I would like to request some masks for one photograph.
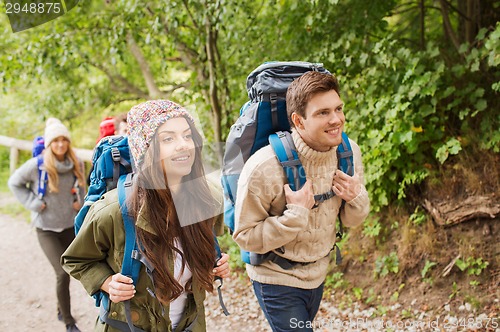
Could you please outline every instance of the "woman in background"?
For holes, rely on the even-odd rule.
[[[41,156],[30,159],[14,172],[8,182],[9,187],[20,202],[31,211],[32,223],[36,229],[38,240],[43,251],[53,268],[56,275],[56,291],[58,303],[57,318],[66,324],[66,332],[80,332],[71,313],[70,293],[69,289],[70,277],[62,268],[60,262],[60,257],[75,237],[74,232],[74,219],[81,206],[85,191],[85,181],[83,173],[83,164],[77,157],[71,146],[70,132],[58,119],[50,118],[47,121],[44,135],[45,149]],[[43,191],[38,188],[45,187]]]

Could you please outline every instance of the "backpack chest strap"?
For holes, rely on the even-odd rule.
[[[335,194],[332,189],[327,192],[326,193],[314,195],[314,199],[316,203],[315,207],[317,204],[321,203],[329,199],[334,197],[335,195]]]

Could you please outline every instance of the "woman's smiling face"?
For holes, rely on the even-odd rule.
[[[195,159],[195,145],[192,136],[192,131],[187,121],[184,117],[177,117],[168,120],[159,127],[156,135],[159,143],[160,155],[163,169],[170,183],[179,183],[182,177],[190,173]]]

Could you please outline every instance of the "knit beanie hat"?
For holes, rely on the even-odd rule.
[[[45,131],[44,135],[45,143],[45,147],[47,148],[53,140],[61,136],[62,136],[71,141],[70,134],[68,130],[65,125],[61,123],[61,121],[55,118],[49,118],[46,123]]]
[[[171,118],[184,117],[194,124],[194,119],[185,108],[169,100],[153,100],[142,103],[131,108],[127,115],[128,131],[128,138],[130,150],[137,168],[140,168],[147,150],[159,126]]]

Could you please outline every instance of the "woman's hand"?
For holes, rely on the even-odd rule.
[[[128,300],[134,296],[136,292],[135,287],[132,279],[121,274],[119,273],[108,277],[101,287],[102,290],[109,294],[109,297],[112,302],[116,303]]]
[[[217,266],[213,269],[214,275],[223,278],[226,278],[230,276],[230,270],[228,260],[229,262],[229,255],[225,253],[221,253],[221,257],[217,262]]]

